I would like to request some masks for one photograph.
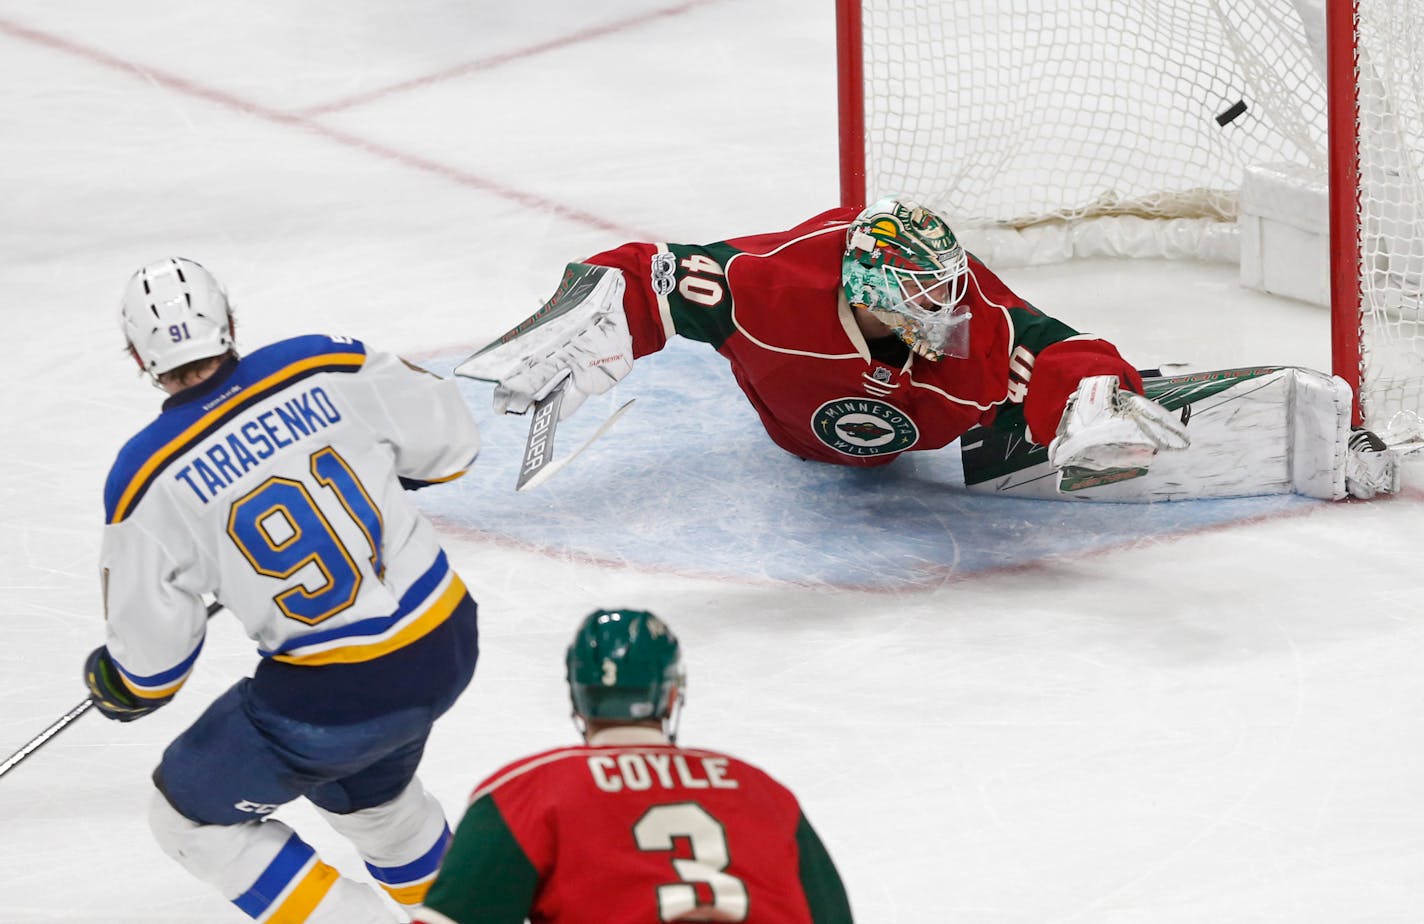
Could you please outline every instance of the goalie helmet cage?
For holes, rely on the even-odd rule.
[[[842,205],[862,205],[879,194],[905,194],[944,213],[969,247],[993,266],[1046,262],[1077,256],[1139,256],[1237,260],[1238,195],[1247,167],[1270,164],[1330,182],[1332,364],[1356,394],[1356,417],[1397,440],[1417,437],[1424,398],[1424,190],[1420,181],[1424,158],[1424,5],[1415,0],[837,0]]]

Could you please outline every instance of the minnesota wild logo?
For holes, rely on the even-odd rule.
[[[868,456],[900,452],[913,446],[918,440],[918,429],[912,419],[903,411],[885,402],[861,397],[845,397],[831,400],[821,405],[812,415],[812,430],[820,440],[835,451],[851,456]]]
[[[862,234],[867,236],[859,241],[860,249],[867,251],[867,265],[883,265],[898,269],[921,271],[942,267],[956,259],[960,246],[954,233],[938,215],[917,205],[896,200],[891,203],[888,210],[877,215],[864,226]]]

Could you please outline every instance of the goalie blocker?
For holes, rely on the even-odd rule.
[[[496,413],[533,413],[516,485],[519,493],[547,481],[597,439],[626,411],[633,401],[625,402],[584,444],[556,463],[551,458],[558,423],[571,415],[591,395],[604,393],[632,370],[633,346],[622,305],[625,283],[620,270],[576,263],[569,265],[556,293],[534,314],[463,361],[454,370],[457,375],[495,384],[493,403]]]
[[[978,427],[960,438],[965,480],[970,491],[1028,497],[1136,502],[1298,493],[1323,499],[1366,498],[1399,490],[1398,456],[1369,431],[1351,429],[1351,390],[1342,379],[1298,367],[1264,366],[1144,379],[1146,396],[1176,415],[1190,439],[1190,449],[1156,454],[1149,466],[1092,471],[1072,466],[1058,469],[1049,460],[1049,448],[1029,442],[1021,430]]]
[[[523,414],[563,387],[557,420],[567,419],[590,396],[605,393],[632,370],[633,346],[622,304],[626,281],[618,269],[574,263],[569,265],[556,293],[533,315],[461,363],[453,370],[460,376],[495,383],[493,402],[496,413]]]

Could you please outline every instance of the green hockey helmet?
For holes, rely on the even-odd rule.
[[[680,702],[684,679],[679,642],[671,629],[649,611],[627,609],[599,609],[586,616],[566,652],[567,681],[575,714],[584,718],[637,721],[654,719],[669,720]]]

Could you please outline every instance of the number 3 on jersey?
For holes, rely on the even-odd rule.
[[[737,922],[746,920],[749,910],[749,898],[745,883],[724,871],[731,861],[724,827],[699,804],[688,802],[653,806],[643,814],[633,828],[634,839],[641,851],[673,851],[681,839],[690,843],[691,858],[672,857],[671,863],[681,882],[659,885],[656,890],[660,922],[697,921]]]
[[[285,615],[312,626],[343,611],[355,601],[363,580],[362,569],[339,537],[315,497],[304,482],[275,475],[231,504],[227,533],[257,573],[284,580],[313,565],[322,582],[310,590],[304,580],[274,595],[274,602]],[[326,498],[334,497],[343,513],[358,525],[370,545],[370,570],[379,580],[385,571],[381,557],[383,522],[369,494],[344,459],[329,446],[310,456],[310,469]]]

